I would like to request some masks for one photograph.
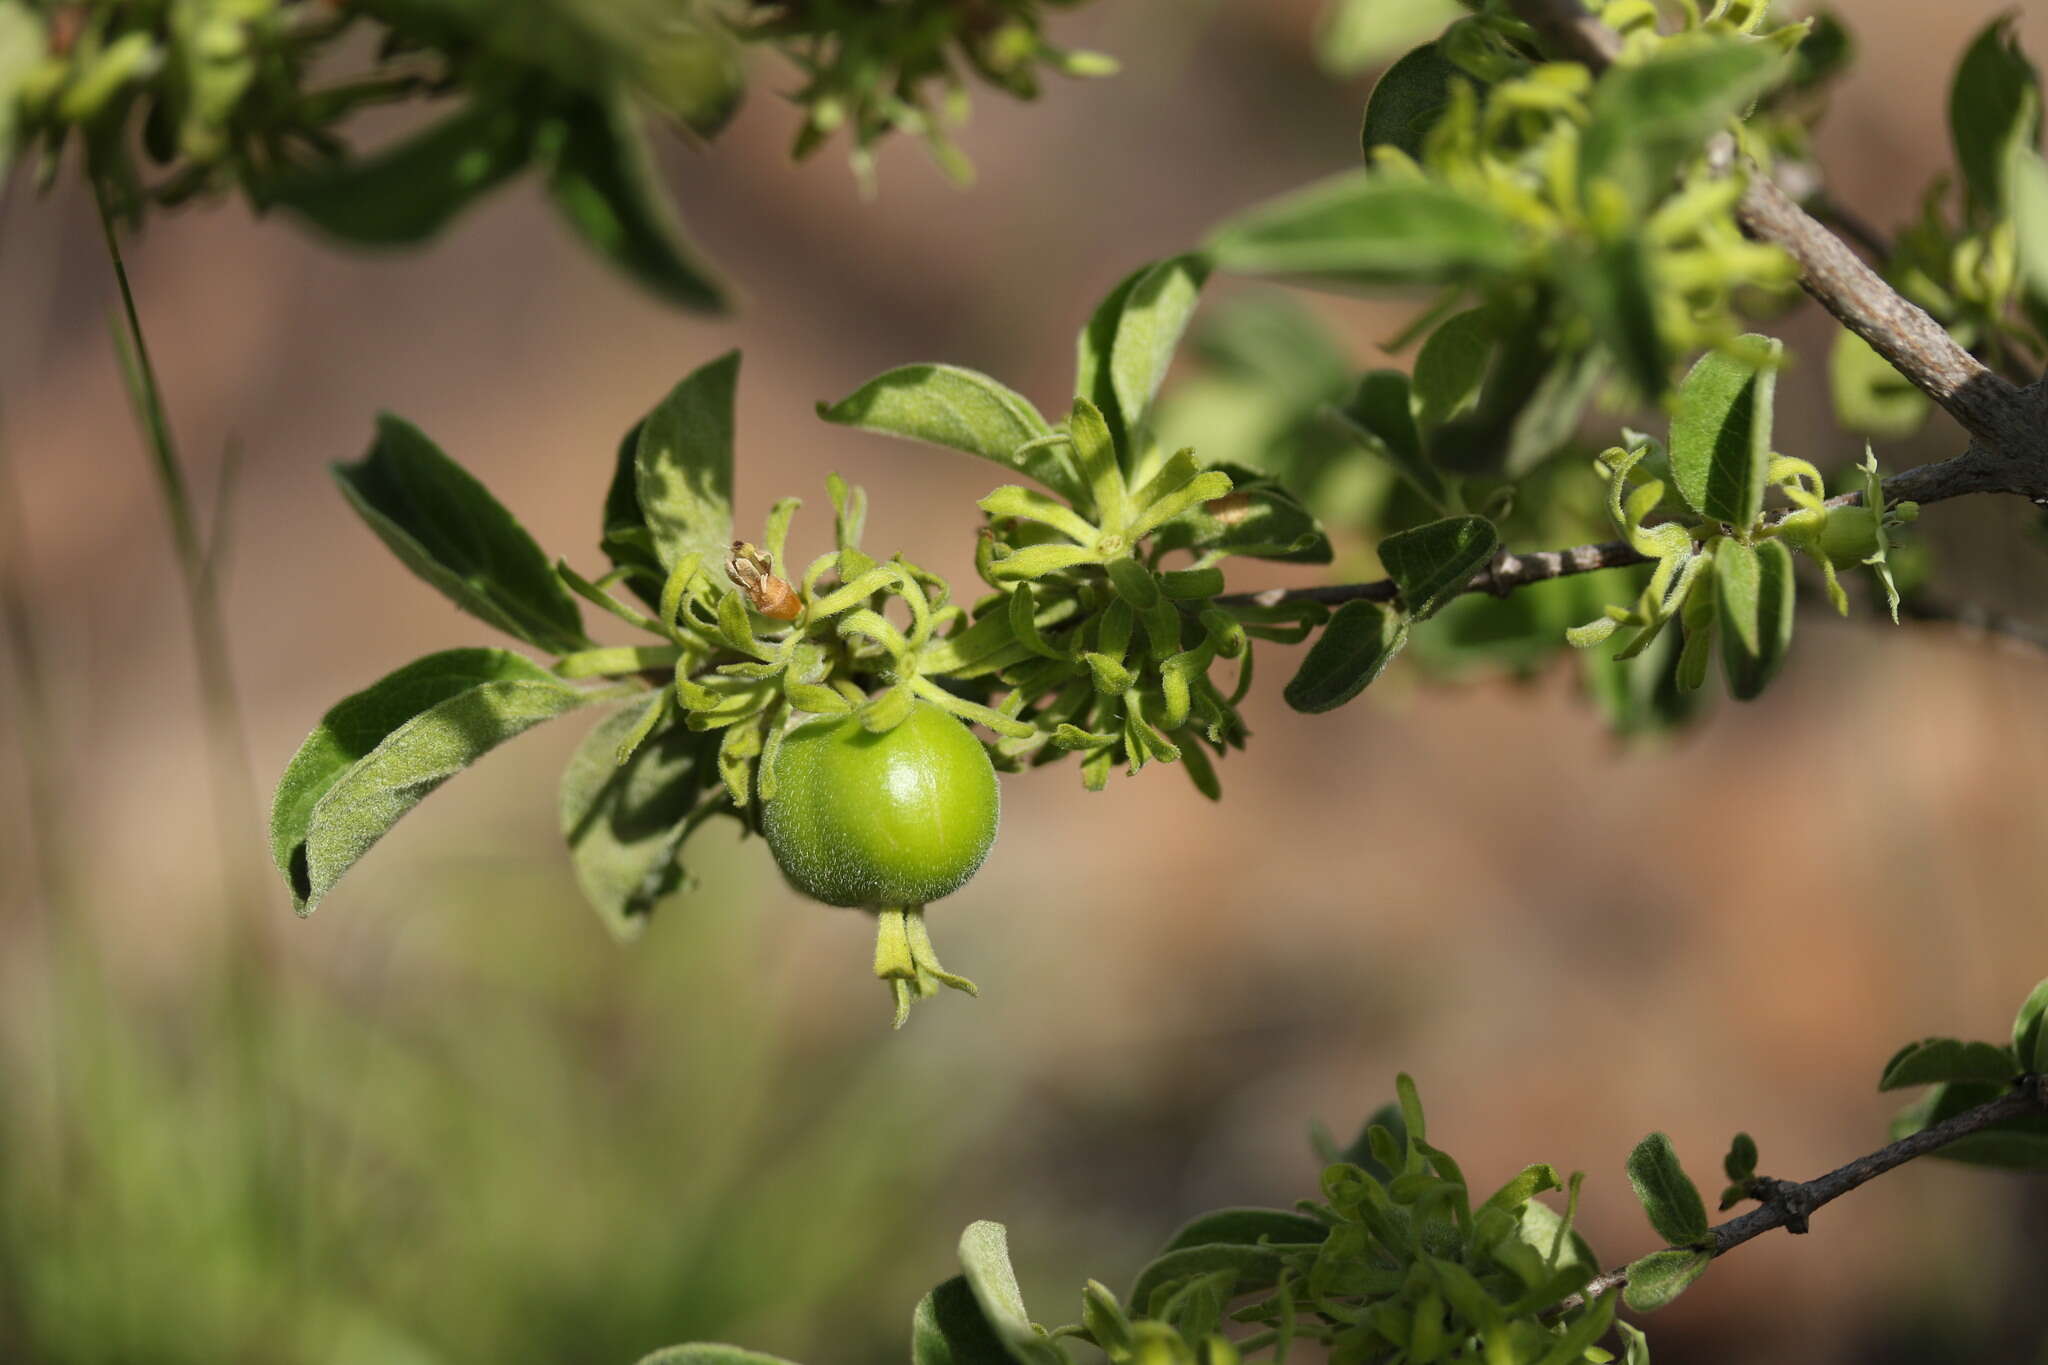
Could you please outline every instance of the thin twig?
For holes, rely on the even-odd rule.
[[[1699,1246],[1718,1256],[1768,1231],[1783,1227],[1796,1234],[1804,1232],[1811,1213],[1882,1174],[2005,1120],[2048,1113],[2048,1077],[2030,1076],[2010,1093],[1939,1122],[1806,1182],[1760,1181],[1753,1183],[1762,1202],[1757,1208],[1712,1228]],[[1579,1293],[1561,1301],[1551,1313],[1564,1314],[1628,1283],[1628,1267],[1619,1266],[1599,1274]]]
[[[2024,496],[2038,503],[2048,503],[2048,462],[2006,460],[1974,445],[1955,457],[1905,470],[1883,481],[1887,504],[1909,501],[1923,505],[1977,493],[2000,492]],[[1503,551],[1488,568],[1477,572],[1460,592],[1502,594],[1530,584],[1584,573],[1648,563],[1650,559],[1623,541],[1608,541],[1554,550],[1517,553]],[[1399,595],[1392,579],[1368,582],[1239,593],[1217,598],[1222,605],[1271,606],[1287,602],[1312,602],[1331,606],[1353,600],[1392,602]],[[1826,500],[1829,507],[1862,504],[1863,499],[1859,489]]]
[[[164,517],[171,534],[189,614],[193,646],[198,664],[223,860],[222,873],[233,885],[235,868],[243,864],[244,831],[255,826],[257,808],[242,731],[239,702],[233,678],[217,575],[210,570],[221,549],[218,541],[210,550],[198,525],[187,479],[163,402],[162,393],[137,310],[106,189],[95,182],[95,201],[122,307],[116,342],[158,487]],[[253,911],[255,897],[229,897],[250,902]]]

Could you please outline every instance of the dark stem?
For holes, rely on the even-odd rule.
[[[1959,456],[1905,470],[1883,481],[1887,504],[1909,501],[1924,505],[1973,494],[1995,492],[2024,496],[2038,503],[2048,504],[2048,462],[2004,459],[1975,444]],[[1502,551],[1488,568],[1477,573],[1460,592],[1502,595],[1521,586],[1582,573],[1647,563],[1650,559],[1623,541],[1608,541],[1554,550],[1520,553]],[[1216,600],[1222,605],[1271,606],[1287,602],[1312,602],[1331,605],[1354,600],[1393,602],[1398,592],[1391,578],[1369,582],[1229,594]],[[1860,489],[1828,499],[1828,506],[1859,505],[1864,499]]]
[[[2048,1113],[2048,1076],[2029,1076],[2010,1093],[1937,1123],[1806,1182],[1754,1181],[1758,1197],[1766,1200],[1759,1207],[1712,1228],[1702,1246],[1710,1248],[1716,1257],[1779,1226],[1801,1234],[1811,1213],[1884,1173],[2005,1120]],[[1564,1314],[1628,1283],[1628,1267],[1620,1266],[1597,1275],[1581,1292],[1562,1301],[1550,1313]]]

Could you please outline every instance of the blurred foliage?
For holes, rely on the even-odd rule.
[[[145,211],[239,188],[256,210],[286,209],[342,243],[397,247],[428,238],[478,197],[529,169],[538,172],[568,227],[652,294],[684,308],[720,310],[725,287],[689,243],[653,167],[647,123],[708,139],[725,126],[745,91],[744,44],[774,47],[806,74],[793,99],[804,108],[800,156],[844,124],[853,130],[855,167],[867,178],[875,142],[893,130],[923,136],[949,171],[964,178],[967,164],[944,130],[965,115],[964,69],[1023,99],[1035,96],[1041,69],[1082,76],[1114,70],[1107,58],[1056,49],[1040,35],[1043,9],[1077,0],[913,0],[881,5],[819,0],[0,0],[0,179],[17,159],[33,163],[37,183],[48,186],[75,145],[87,176],[116,215],[137,222]],[[352,117],[367,107],[425,103],[435,114],[426,128],[363,154],[347,133]]]

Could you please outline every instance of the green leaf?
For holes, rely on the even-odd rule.
[[[1581,411],[1603,373],[1604,353],[1594,350],[1560,353],[1549,339],[1555,327],[1552,308],[1540,305],[1495,321],[1498,335],[1493,361],[1473,409],[1442,424],[1430,435],[1430,457],[1440,468],[1465,473],[1521,475],[1551,455],[1575,433]]]
[[[1479,395],[1494,349],[1497,330],[1490,310],[1477,308],[1452,316],[1435,329],[1416,353],[1412,384],[1421,424],[1434,427],[1464,411]]]
[[[549,194],[568,225],[616,267],[656,296],[683,308],[711,312],[725,312],[729,301],[719,280],[686,238],[655,170],[639,116],[622,97],[576,100],[550,119],[544,136]]]
[[[1674,481],[1684,501],[1698,513],[1746,532],[1760,514],[1772,447],[1772,420],[1776,373],[1784,350],[1780,341],[1751,334],[1739,339],[1736,350],[1711,352],[1699,359],[1680,386],[1671,431],[1669,459]]]
[[[1464,589],[1473,577],[1490,562],[1500,542],[1492,522],[1477,516],[1455,516],[1387,536],[1378,547],[1379,558],[1399,590],[1401,602],[1411,621],[1425,620]]]
[[[1033,444],[1052,434],[1049,425],[1026,399],[983,373],[952,366],[923,364],[899,367],[882,374],[835,404],[818,404],[818,416],[829,422],[930,443],[976,455],[1025,475],[1073,501],[1086,500],[1064,443]]]
[[[1318,1244],[1326,1239],[1329,1229],[1325,1223],[1304,1214],[1281,1210],[1258,1208],[1226,1208],[1198,1215],[1180,1228],[1162,1248],[1161,1255],[1190,1247],[1219,1243],[1255,1246],[1262,1241],[1278,1244]]]
[[[1210,268],[1204,257],[1184,254],[1142,267],[1124,280],[1103,300],[1077,339],[1076,396],[1088,399],[1101,411],[1127,464],[1137,449],[1129,432],[1145,424],[1153,401],[1174,358]]]
[[[1284,699],[1293,709],[1310,714],[1330,711],[1348,702],[1379,676],[1406,641],[1407,623],[1397,613],[1379,603],[1353,600],[1338,607],[1284,691]]]
[[[1345,430],[1388,464],[1428,500],[1441,508],[1449,498],[1441,473],[1427,458],[1411,406],[1409,378],[1398,371],[1384,370],[1365,373],[1343,406],[1329,409]]]
[[[1784,61],[1774,46],[1751,38],[1730,36],[1668,41],[1634,64],[1613,66],[1599,79],[1589,103],[1590,121],[1581,138],[1580,177],[1583,186],[1606,180],[1620,188],[1628,205],[1639,214],[1672,191],[1679,169],[1702,154],[1704,141],[1738,115],[1784,71]]]
[[[1155,543],[1160,550],[1189,549],[1286,562],[1316,564],[1329,564],[1335,556],[1328,537],[1314,515],[1270,476],[1240,465],[1225,463],[1212,467],[1230,477],[1232,489],[1228,495],[1209,504],[1194,506],[1156,532]]]
[[[643,704],[620,708],[598,722],[575,751],[561,777],[557,811],[579,886],[613,935],[624,941],[638,936],[657,902],[681,885],[680,849],[703,791],[719,781],[715,765],[717,734],[691,731],[681,724],[670,724],[645,739],[622,767],[616,755],[647,715],[667,704],[660,694]]]
[[[2048,164],[2031,148],[2017,150],[2010,163],[2010,181],[2008,189],[2017,238],[2017,254],[2021,278],[2027,292],[2037,305],[2048,308]]]
[[[1971,203],[1990,220],[2005,217],[2008,207],[2006,169],[2015,148],[2036,149],[2041,136],[2042,112],[2040,76],[2018,47],[2015,26],[2018,15],[2010,13],[1997,17],[1978,34],[1958,64],[1950,93],[1948,114],[1951,140]]]
[[[642,421],[635,456],[637,498],[663,569],[671,568],[686,555],[697,554],[705,566],[723,563],[733,538],[732,496],[734,447],[734,408],[740,353],[733,350],[686,376]]]
[[[1195,1277],[1226,1272],[1235,1278],[1231,1294],[1251,1293],[1275,1286],[1286,1264],[1282,1247],[1211,1243],[1166,1251],[1142,1269],[1126,1299],[1135,1312],[1149,1312],[1152,1296],[1163,1287]]]
[[[1385,144],[1416,160],[1421,160],[1425,136],[1449,104],[1452,79],[1473,79],[1443,57],[1434,41],[1409,51],[1386,70],[1374,87],[1366,106],[1361,133],[1362,150],[1370,164],[1374,148]]]
[[[1919,430],[1931,410],[1931,402],[1860,337],[1844,328],[1837,331],[1830,353],[1829,378],[1837,419],[1844,428],[1871,437],[1901,439]],[[2044,198],[2044,229],[2048,229],[2048,198]]]
[[[1484,1201],[1484,1206],[1496,1207],[1516,1213],[1539,1193],[1564,1188],[1555,1168],[1547,1163],[1538,1163],[1527,1167]]]
[[[2012,1032],[2012,1048],[2014,1056],[2025,1070],[2034,1074],[2048,1074],[2048,978],[2036,985],[2016,1014]]]
[[[1314,284],[1343,286],[1455,282],[1511,272],[1523,262],[1524,248],[1513,223],[1490,206],[1433,182],[1382,180],[1362,171],[1342,174],[1255,208],[1223,224],[1209,239],[1207,250],[1219,269],[1239,274],[1293,276]]]
[[[1639,1328],[1625,1321],[1617,1321],[1614,1325],[1615,1330],[1622,1336],[1625,1346],[1622,1365],[1650,1365],[1650,1355],[1647,1335]]]
[[[1758,697],[1780,669],[1789,648],[1796,611],[1796,591],[1791,553],[1781,540],[1760,541],[1754,548],[1726,539],[1716,551],[1712,569],[1723,664],[1731,695],[1744,702]]]
[[[638,489],[637,452],[644,421],[635,423],[622,438],[615,451],[613,474],[604,502],[601,545],[613,566],[636,570],[625,583],[653,610],[659,611],[662,585],[667,576],[653,547],[653,539],[640,505]]]
[[[974,1298],[986,1320],[1013,1359],[1025,1365],[1065,1365],[1060,1351],[1030,1322],[1008,1257],[1006,1228],[1001,1224],[985,1220],[968,1225],[959,1242],[959,1259]]]
[[[1326,6],[1317,36],[1317,56],[1324,66],[1334,74],[1349,76],[1379,64],[1409,44],[1441,31],[1464,13],[1454,0],[1405,0],[1393,5],[1384,0],[1336,0]]]
[[[2004,1120],[1945,1145],[1928,1155],[1973,1165],[2016,1170],[2048,1170],[2048,1115],[2035,1114]],[[1895,1141],[2010,1093],[2008,1086],[1986,1082],[1949,1082],[1934,1087],[1893,1119],[1890,1136]]]
[[[1699,1192],[1682,1168],[1667,1136],[1654,1132],[1639,1143],[1628,1157],[1627,1169],[1630,1182],[1654,1229],[1673,1247],[1682,1247],[1702,1241],[1710,1232],[1707,1215]]]
[[[41,63],[46,53],[47,40],[44,22],[40,15],[21,0],[0,0],[0,184],[5,182],[17,149],[16,140],[19,123],[19,99],[21,85]]]
[[[1587,258],[1566,257],[1562,263],[1563,281],[1592,325],[1596,336],[1643,398],[1660,399],[1668,386],[1671,357],[1658,326],[1651,252],[1641,237],[1633,234],[1600,244]]]
[[[500,743],[584,703],[588,697],[521,657],[501,649],[462,649],[426,656],[333,706],[287,765],[272,802],[271,840],[274,863],[292,891],[295,910],[309,915],[336,882],[394,823],[446,780]]]
[[[912,1326],[912,1365],[1012,1365],[1012,1356],[984,1315],[965,1276],[955,1276],[929,1291],[915,1309]]]
[[[1730,1149],[1724,1158],[1724,1173],[1730,1182],[1741,1182],[1750,1180],[1755,1176],[1759,1157],[1757,1146],[1753,1138],[1747,1132],[1738,1132],[1732,1140]]]
[[[1653,1312],[1670,1304],[1703,1273],[1713,1258],[1713,1253],[1705,1250],[1661,1250],[1637,1259],[1628,1266],[1628,1282],[1623,1294],[1626,1305],[1637,1312]]]
[[[471,202],[525,168],[534,152],[535,129],[528,114],[509,105],[474,102],[421,132],[375,154],[300,171],[261,186],[255,193],[263,205],[283,207],[327,234],[353,244],[384,247],[416,244],[433,236]]]
[[[555,654],[588,645],[575,600],[556,578],[550,561],[510,513],[476,480],[411,424],[391,414],[380,414],[373,443],[359,462],[334,464],[332,471],[350,504],[407,566],[465,611],[523,641]]]
[[[1881,1092],[1952,1081],[2008,1082],[2025,1069],[2016,1062],[2013,1052],[2000,1045],[1935,1037],[1907,1044],[1886,1063],[1878,1087]]]
[[[637,1365],[792,1365],[786,1359],[727,1345],[706,1343],[690,1343],[661,1349],[641,1358]]]

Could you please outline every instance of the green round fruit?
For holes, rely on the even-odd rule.
[[[764,832],[771,851],[790,882],[803,893],[827,904],[877,910],[924,905],[957,891],[977,872],[993,844],[999,820],[999,795],[994,769],[984,747],[961,722],[935,706],[919,700],[902,722],[881,735],[866,730],[856,716],[819,717],[790,730],[781,743],[773,768],[773,796],[764,805]]]
[[[1821,551],[1836,569],[1847,569],[1863,563],[1878,550],[1878,517],[1871,509],[1863,506],[1844,506],[1829,509],[1820,540]]]

